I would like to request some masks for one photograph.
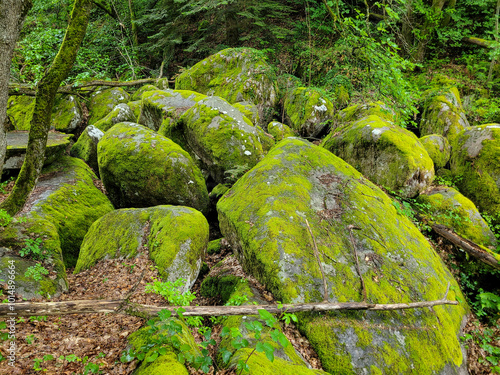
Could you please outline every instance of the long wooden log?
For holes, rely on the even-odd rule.
[[[9,304],[0,304],[0,317],[54,315],[101,313],[121,313],[134,316],[149,317],[157,315],[159,311],[165,309],[175,312],[180,306],[155,306],[138,304],[123,300],[78,300],[74,301],[32,303],[24,302]],[[258,309],[264,309],[273,314],[288,312],[350,310],[375,310],[379,311],[409,309],[438,306],[439,305],[457,305],[459,302],[447,300],[445,295],[441,300],[391,304],[374,304],[362,302],[328,303],[287,304],[280,307],[274,305],[215,306],[184,306],[184,316],[215,316],[244,315],[258,315]]]
[[[484,48],[492,48],[493,42],[493,41],[488,40],[480,38],[474,37],[464,37],[463,39],[462,37],[462,41],[470,44],[474,44],[480,46]]]
[[[482,262],[491,266],[497,269],[500,269],[500,255],[496,255],[485,250],[478,245],[471,241],[462,237],[455,233],[449,228],[443,225],[438,224],[434,224],[431,228],[438,234],[465,251],[470,255]]]

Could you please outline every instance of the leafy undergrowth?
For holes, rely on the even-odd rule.
[[[0,374],[90,374],[94,373],[109,374],[131,374],[137,366],[139,362],[121,363],[120,358],[127,346],[127,337],[146,323],[143,319],[120,314],[75,314],[71,315],[18,318],[16,325],[17,347],[16,368],[9,367],[6,360],[0,362]],[[61,301],[95,299],[123,299],[144,273],[139,285],[130,298],[130,301],[148,305],[165,306],[166,302],[163,298],[153,293],[145,293],[145,285],[160,277],[157,271],[148,257],[147,248],[135,259],[101,261],[93,268],[74,275],[69,272],[68,276],[70,289],[59,297],[51,299],[52,302]],[[319,360],[307,341],[291,324],[283,330],[295,347],[314,368],[322,368]],[[246,277],[227,245],[220,254],[209,255],[205,262],[210,267],[225,258],[232,263],[235,274]],[[216,299],[197,297],[191,305],[216,305],[221,303]],[[213,346],[211,356],[215,358],[215,351],[220,341],[220,326],[212,326],[212,338],[218,343]],[[272,296],[253,278],[248,277],[250,283],[262,292],[266,300],[273,302]],[[7,340],[0,344],[1,355],[7,357]],[[234,370],[217,369],[217,374],[224,375],[235,374]],[[198,279],[192,290],[199,296],[199,288],[202,280]],[[203,342],[203,337],[193,329],[194,336],[198,343]],[[190,374],[201,374],[202,372],[189,367]],[[205,317],[204,325],[211,325],[210,320]],[[214,374],[213,367],[209,373]]]

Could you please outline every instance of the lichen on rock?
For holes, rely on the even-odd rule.
[[[97,148],[97,144],[104,135],[104,133],[93,125],[89,125],[83,132],[80,136],[78,140],[71,148],[70,152],[71,156],[79,158],[86,162],[86,164],[92,168],[95,173],[98,173]]]
[[[451,147],[446,137],[436,134],[431,134],[423,137],[419,139],[421,143],[426,150],[433,162],[436,170],[442,168],[446,166],[450,158],[451,154]]]
[[[120,87],[115,87],[97,91],[92,97],[89,106],[89,115],[88,124],[92,125],[96,122],[103,118],[111,112],[118,104],[123,103],[128,103],[130,96],[125,90]]]
[[[128,105],[129,104],[121,103],[114,107],[112,111],[108,113],[105,117],[95,122],[93,126],[103,132],[105,132],[118,123],[123,122],[136,122],[136,116],[132,110]]]
[[[317,314],[300,314],[299,327],[317,351],[325,370],[331,373],[358,373],[368,368],[373,373],[401,373],[410,372],[432,374],[466,373],[465,360],[458,337],[468,308],[456,282],[439,257],[419,231],[406,217],[398,214],[389,197],[344,161],[324,149],[298,139],[288,138],[274,147],[264,159],[241,178],[223,197],[217,206],[221,231],[233,248],[245,271],[254,276],[274,294],[275,298],[285,303],[318,302],[323,299],[323,279],[313,252],[314,245],[306,223],[307,219],[316,243],[328,287],[329,301],[334,302],[363,301],[360,277],[363,277],[368,303],[399,303],[436,300],[443,297],[448,283],[452,286],[448,298],[463,301],[457,306],[436,306],[433,313],[425,309],[385,312],[356,312]],[[359,258],[361,276],[356,270],[354,250]]]

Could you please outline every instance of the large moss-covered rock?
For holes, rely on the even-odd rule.
[[[278,142],[288,137],[294,137],[298,135],[288,126],[280,122],[276,121],[273,121],[268,124],[267,129],[268,133],[272,135],[274,138],[276,142]]]
[[[452,287],[448,298],[461,300],[458,306],[437,306],[431,311],[425,309],[385,312],[366,311],[348,313],[302,314],[298,324],[318,353],[326,371],[337,374],[371,373],[466,374],[466,365],[458,337],[467,309],[458,285],[439,257],[417,228],[404,216],[398,214],[390,198],[353,168],[326,150],[298,139],[288,138],[280,143],[257,165],[240,179],[223,197],[217,206],[221,231],[232,246],[244,268],[266,286],[278,300],[285,302],[313,302],[323,300],[323,278],[313,252],[313,239],[308,229],[307,220],[316,243],[328,286],[329,300],[333,302],[363,301],[360,277],[363,277],[368,303],[402,303],[442,299],[449,283]],[[354,245],[360,262],[358,275],[355,258]]]
[[[214,95],[224,98],[230,103],[248,101],[256,104],[259,111],[259,117],[264,125],[271,120],[277,100],[277,87],[275,73],[265,60],[264,56],[260,51],[249,48],[230,48],[219,52],[201,61],[185,71],[176,78],[175,88],[195,91],[208,95]]]
[[[456,87],[439,90],[431,90],[426,93],[427,97],[424,104],[424,111],[419,126],[421,136],[436,134],[442,135],[448,139],[451,143],[457,134],[464,129],[470,127],[462,106],[459,93]]]
[[[47,220],[53,224],[57,230],[61,244],[61,248],[66,266],[74,266],[78,257],[80,245],[88,229],[93,222],[105,214],[113,210],[113,206],[106,196],[94,185],[95,175],[82,160],[66,156],[42,170],[42,174],[34,190],[30,196],[25,207],[29,209],[28,217]]]
[[[189,289],[197,278],[208,243],[209,231],[208,222],[200,212],[188,207],[174,206],[157,206],[148,208],[134,209],[122,209],[111,212],[97,220],[90,228],[83,241],[75,272],[79,272],[90,267],[101,259],[135,257],[142,251],[144,243],[149,250],[149,255],[157,267],[160,274],[165,280],[174,281],[181,278],[186,281],[185,290]]]
[[[287,120],[293,130],[297,131],[301,136],[310,137],[316,137],[327,127],[334,114],[333,105],[323,92],[315,88],[298,87],[289,93],[286,97],[284,108]]]
[[[450,161],[450,168],[454,176],[457,177],[457,185],[461,193],[470,199],[476,204],[480,211],[484,211],[495,218],[496,222],[500,223],[500,124],[486,124],[486,125],[471,127],[463,130],[457,135],[454,143],[452,143],[452,155]]]
[[[187,111],[180,119],[188,145],[192,153],[198,157],[217,183],[223,183],[225,178],[225,171],[246,165],[250,169],[263,157],[264,152],[261,141],[267,138],[263,130],[253,125],[248,118],[222,98],[216,97],[207,97],[199,102]]]
[[[61,132],[70,133],[74,131],[81,123],[83,118],[81,106],[78,99],[74,96],[70,95],[57,95],[52,109],[51,124],[51,128]],[[32,118],[35,102],[35,97],[31,96],[11,96],[8,101],[7,114],[9,120],[14,128],[9,130],[17,130],[28,131],[30,128],[30,123]]]
[[[208,206],[208,192],[202,174],[188,153],[170,139],[164,137],[141,125],[133,123],[120,123],[108,130],[98,144],[98,156],[99,172],[111,200],[117,208],[136,207],[146,207],[167,204],[181,205],[193,207],[204,212]]]
[[[9,280],[9,271],[13,264],[16,272],[15,277],[15,293],[21,297],[27,299],[42,297],[53,297],[68,289],[68,284],[66,271],[61,250],[59,236],[56,228],[53,224],[46,220],[40,219],[25,219],[21,220],[17,218],[8,225],[0,229],[0,279],[5,280]],[[40,250],[48,257],[42,261],[37,261],[31,256],[21,257],[19,251],[27,247],[26,241],[36,239],[41,240]],[[42,263],[40,264],[50,272],[46,275],[40,275],[42,280],[37,280],[24,274],[29,267],[33,267],[38,263]]]
[[[121,103],[114,107],[112,111],[103,118],[95,122],[93,126],[103,132],[105,132],[118,123],[123,122],[135,122],[137,117],[132,110],[128,105],[129,104]]]
[[[422,137],[419,139],[422,145],[426,150],[429,156],[432,160],[436,169],[445,167],[449,160],[451,155],[451,147],[447,139],[440,135],[432,134]]]
[[[58,95],[57,94],[52,112],[51,124],[51,128],[61,132],[69,133],[73,132],[81,125],[83,118],[81,105],[78,98],[72,95]]]
[[[92,97],[89,106],[89,116],[88,124],[92,125],[96,122],[102,119],[112,111],[118,104],[123,103],[128,103],[130,96],[125,90],[120,87],[111,88],[96,92]]]
[[[98,172],[97,145],[100,140],[104,135],[102,131],[90,124],[83,132],[80,136],[78,140],[71,148],[70,152],[71,156],[79,158],[83,160],[92,168],[94,172]]]
[[[427,221],[433,224],[441,224],[451,228],[458,234],[478,244],[488,247],[496,248],[496,240],[495,236],[487,224],[481,216],[473,202],[451,187],[435,187],[427,191],[419,196],[417,201],[424,205],[421,214]]]
[[[21,169],[25,157],[28,142],[29,132],[27,131],[14,131],[7,133],[7,146],[4,169]],[[45,152],[44,167],[59,159],[66,151],[70,146],[73,135],[56,132],[49,132]]]
[[[140,115],[141,109],[141,105],[142,101],[140,100],[135,100],[137,101],[132,101],[127,103],[127,104],[134,114],[135,118],[133,122],[137,122],[138,119]]]
[[[156,131],[162,127],[164,120],[168,120],[171,118],[178,119],[181,115],[198,102],[207,96],[188,90],[171,90],[159,90],[144,92],[141,97],[141,112],[137,122]]]
[[[395,123],[396,118],[396,114],[394,110],[386,104],[380,101],[375,102],[359,104],[354,105],[339,111],[335,118],[338,126],[342,126],[350,122],[356,121],[368,116],[373,115],[377,116],[386,121],[392,124]]]
[[[321,145],[350,164],[366,176],[373,182],[407,197],[413,197],[430,185],[434,176],[434,165],[427,152],[414,134],[402,128],[396,126],[375,115],[370,115],[359,120],[334,129],[323,141]]]
[[[142,86],[137,90],[134,92],[130,99],[132,101],[140,101],[143,93],[149,91],[154,91],[159,89],[156,86],[149,84]]]
[[[244,115],[255,125],[259,125],[261,122],[260,123],[259,113],[258,109],[256,105],[250,102],[244,101],[236,103],[232,105],[237,109]]]

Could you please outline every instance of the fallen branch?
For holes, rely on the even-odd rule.
[[[85,94],[81,90],[91,87],[107,86],[112,87],[123,87],[143,85],[149,83],[153,83],[158,80],[154,78],[147,78],[149,79],[144,79],[129,81],[111,81],[97,80],[78,85],[67,85],[59,87],[57,93],[70,94]],[[9,87],[9,96],[20,95],[34,96],[37,92],[28,85],[11,84]],[[88,92],[89,94],[93,91],[89,90]],[[170,84],[175,81],[169,81]]]
[[[480,46],[484,48],[492,48],[494,42],[489,40],[484,39],[475,37],[466,37],[462,38],[462,41],[470,44],[474,44]]]
[[[357,272],[360,278],[363,300],[365,303],[367,300],[367,294],[365,285],[364,280],[361,273],[360,268],[359,262],[356,245],[353,235],[352,230],[355,229],[359,230],[360,228],[353,225],[350,225],[346,228],[348,228],[350,235],[350,240],[353,247],[353,251],[355,256],[355,260]]]
[[[500,255],[495,256],[494,254],[490,253],[482,248],[478,245],[473,242],[462,237],[455,233],[449,228],[443,225],[437,224],[430,226],[435,232],[449,241],[453,244],[459,247],[465,251],[470,255],[474,257],[480,261],[493,267],[496,269],[500,269]]]
[[[319,257],[318,249],[315,238],[314,237],[307,219],[305,219],[306,224],[310,235],[312,239],[313,243],[314,254],[320,269],[322,276],[324,291],[323,303],[328,301],[328,290],[327,283],[323,267],[321,261]]]
[[[119,313],[146,318],[154,316],[164,309],[174,312],[179,306],[158,306],[144,305],[122,300],[81,300],[77,301],[49,302],[36,303],[22,302],[13,304],[15,310],[10,310],[11,304],[0,304],[0,317],[9,317],[78,314],[101,313]],[[258,315],[258,310],[264,309],[273,314],[288,312],[349,310],[369,310],[384,311],[432,307],[440,305],[458,305],[458,302],[447,300],[449,284],[446,293],[442,299],[433,301],[425,301],[408,303],[386,304],[373,304],[361,302],[327,303],[328,302],[283,305],[280,309],[277,305],[215,306],[185,306],[183,316],[205,316]]]

